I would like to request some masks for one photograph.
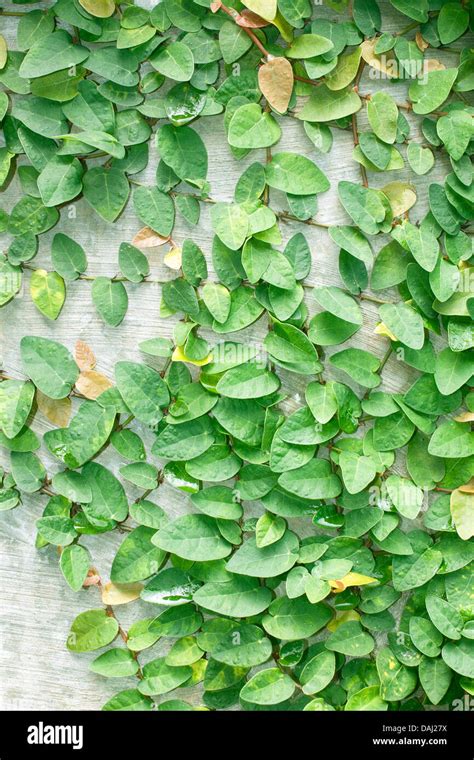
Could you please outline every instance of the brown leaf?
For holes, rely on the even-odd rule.
[[[445,70],[446,66],[437,59],[425,59],[423,66],[423,71],[425,74],[432,71],[441,70]]]
[[[210,6],[210,10],[214,13],[215,13],[221,8],[222,4],[221,0],[213,0],[213,1]]]
[[[106,390],[114,386],[112,382],[106,377],[100,373],[94,370],[89,370],[81,373],[76,383],[76,389],[88,399],[94,400]]]
[[[75,359],[78,366],[81,371],[85,371],[92,370],[96,365],[96,359],[94,354],[92,350],[88,344],[81,340],[77,340],[75,348]]]
[[[140,593],[143,588],[143,585],[139,583],[123,584],[118,585],[108,581],[102,588],[102,601],[104,604],[114,606],[128,603],[135,600],[140,597]]]
[[[418,31],[415,36],[416,44],[420,51],[423,52],[429,47],[429,43],[424,39],[419,31]]]
[[[377,42],[377,38],[365,40],[361,45],[361,54],[364,61],[372,68],[383,73],[390,78],[399,76],[399,66],[393,50],[388,51],[382,55],[377,55],[375,52],[375,46]]]
[[[141,249],[161,246],[169,241],[169,237],[163,237],[148,227],[144,227],[136,234],[132,241],[132,245],[133,245]]]
[[[284,113],[287,109],[292,92],[294,79],[291,63],[286,59],[282,57],[277,57],[271,59],[259,68],[258,79],[260,89],[269,104],[279,113]]]
[[[50,422],[59,427],[66,427],[68,424],[71,416],[72,404],[70,398],[58,399],[58,400],[50,398],[37,389],[36,394],[36,400],[38,408],[42,413]]]
[[[86,579],[84,581],[83,586],[84,588],[96,585],[100,585],[101,579],[95,568],[90,568],[87,575]]]
[[[251,28],[261,28],[268,25],[270,23],[264,19],[248,9],[244,9],[238,16],[235,20],[238,25],[242,27]]]

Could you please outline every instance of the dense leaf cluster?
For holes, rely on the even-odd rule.
[[[193,709],[174,690],[200,683],[201,706],[211,709],[379,710],[448,706],[474,691],[474,434],[470,429],[474,416],[474,267],[469,229],[474,203],[472,178],[474,58],[468,43],[458,45],[447,68],[436,55],[469,32],[473,18],[467,3],[438,0],[390,0],[402,20],[398,34],[385,33],[377,0],[327,0],[334,19],[321,16],[309,0],[162,0],[150,10],[111,0],[59,0],[40,9],[0,11],[19,16],[15,50],[0,37],[0,117],[4,142],[0,150],[0,187],[17,175],[24,195],[9,212],[0,209],[0,229],[10,240],[0,262],[0,306],[17,296],[27,272],[32,302],[50,320],[59,318],[70,281],[91,279],[93,303],[106,325],[119,326],[128,310],[127,283],[150,283],[147,249],[165,245],[165,263],[178,274],[162,284],[160,315],[176,319],[172,340],[151,337],[140,345],[146,362],[118,361],[112,380],[98,371],[92,350],[79,340],[73,356],[64,345],[38,335],[23,337],[20,348],[26,380],[0,375],[0,444],[10,455],[8,470],[0,471],[0,509],[19,506],[23,493],[49,496],[38,525],[37,547],[59,546],[61,572],[72,590],[103,599],[74,620],[66,646],[74,653],[102,650],[89,666],[103,677],[136,678],[104,705],[107,710]],[[282,220],[323,227],[314,218],[330,181],[312,158],[277,148],[286,119],[299,119],[317,154],[330,152],[335,130],[351,130],[362,182],[339,181],[338,194],[349,223],[327,229],[338,250],[342,286],[324,285],[309,289],[318,309],[310,319],[305,297],[312,256],[305,234],[297,231],[283,247]],[[86,253],[73,238],[59,231],[52,239],[50,271],[34,268],[39,236],[53,228],[70,203],[82,195],[104,222],[114,222],[130,202],[143,228],[118,251],[119,276],[88,277]],[[229,203],[213,200],[206,146],[192,122],[221,113],[231,153],[236,159],[266,148],[266,162],[252,162],[240,176]],[[367,177],[408,167],[417,175],[428,175],[436,161],[447,168],[444,183],[428,182],[429,212],[416,224],[408,216],[418,197],[411,183],[395,179],[377,190]],[[209,203],[214,240],[210,259],[191,239],[172,240],[176,214],[197,226],[202,203]],[[125,533],[105,583],[87,549],[87,537],[113,531]],[[364,297],[378,305],[380,343],[389,347],[382,359],[349,339],[362,328]],[[419,375],[403,394],[379,390],[382,370],[392,351]],[[50,478],[37,452],[41,442],[30,425],[35,413],[54,423],[42,441],[59,466]],[[186,514],[173,520],[160,500],[161,485],[169,484],[188,498]],[[142,598],[150,614],[124,631],[114,607]],[[239,339],[238,333],[265,315],[269,326],[262,348]],[[364,68],[387,81],[385,89],[363,96],[358,85]],[[151,141],[160,155],[154,184],[145,185],[135,177],[147,166]],[[408,102],[398,103],[389,93],[391,80],[407,79]],[[106,445],[116,451],[120,478],[98,460]],[[418,120],[425,142],[410,137],[409,111]],[[296,405],[284,402],[294,383],[305,390]],[[366,108],[369,130],[359,133],[356,113]],[[139,489],[140,497],[131,504],[122,482]],[[273,210],[270,201],[274,191],[287,210]],[[150,451],[144,442],[146,428],[154,434]],[[372,296],[387,291],[391,301]]]

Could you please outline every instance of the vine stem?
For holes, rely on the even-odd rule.
[[[352,113],[352,129],[354,148],[356,148],[359,144],[359,138],[356,113]],[[365,61],[361,59],[353,87],[354,92],[358,93],[359,84],[365,67]],[[369,187],[368,177],[365,166],[363,164],[359,164],[362,179],[362,183],[365,188]]]

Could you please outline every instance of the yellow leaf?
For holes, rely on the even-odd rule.
[[[78,366],[81,371],[86,371],[94,369],[96,363],[96,359],[94,354],[91,348],[85,342],[81,340],[77,340],[75,348],[75,360]]]
[[[374,333],[382,335],[387,337],[391,339],[389,340],[397,341],[396,337],[388,328],[383,322],[381,322],[374,328]]]
[[[259,88],[271,107],[280,113],[284,113],[287,109],[292,92],[294,79],[293,70],[291,64],[286,58],[280,57],[270,58],[264,65],[259,68],[258,75]]]
[[[398,76],[398,63],[392,50],[386,52],[380,56],[375,54],[374,49],[377,42],[377,38],[366,40],[361,44],[361,52],[363,60],[372,68],[384,74],[390,78]]]
[[[341,578],[329,580],[329,583],[334,593],[340,593],[350,586],[361,586],[377,582],[378,579],[353,572],[350,572]]]
[[[455,417],[454,419],[459,422],[470,422],[474,421],[474,412],[466,411]]]
[[[99,18],[107,18],[113,15],[115,8],[115,4],[114,0],[79,0],[80,5],[89,13],[93,16]]]
[[[68,424],[71,416],[72,404],[69,398],[60,399],[58,400],[50,398],[37,389],[36,394],[36,400],[38,408],[42,413],[50,422],[59,427],[66,427]]]
[[[178,247],[172,247],[166,254],[164,257],[164,262],[167,267],[176,271],[180,269],[182,264],[182,249]]]
[[[466,493],[474,493],[474,478],[473,476],[468,483],[459,487],[459,490]]]
[[[348,610],[343,612],[336,612],[336,616],[328,623],[327,628],[330,632],[336,631],[340,625],[352,621],[356,621],[360,620],[360,615],[354,610]]]
[[[403,214],[415,205],[417,198],[414,187],[409,183],[400,181],[396,181],[388,184],[381,188],[381,191],[388,197],[392,210],[394,217],[400,216]]]
[[[161,236],[150,228],[148,227],[144,227],[135,235],[132,241],[133,245],[141,249],[154,247],[158,247],[169,241],[169,237],[165,237]]]
[[[102,602],[106,605],[116,605],[125,604],[140,598],[140,593],[143,588],[143,584],[138,583],[124,584],[118,585],[108,581],[102,588]]]
[[[275,17],[272,21],[273,25],[279,30],[280,34],[284,40],[288,43],[292,42],[294,36],[293,32],[293,28],[286,20],[278,10]]]
[[[172,361],[180,362],[184,362],[192,364],[196,366],[203,366],[208,364],[214,359],[211,353],[205,358],[201,360],[194,360],[186,356],[183,351],[181,347],[177,346],[174,350],[172,356]]]
[[[5,38],[1,35],[0,36],[0,70],[4,68],[7,60],[7,46]]]
[[[88,399],[95,400],[106,390],[114,386],[112,382],[106,377],[100,373],[94,370],[88,370],[81,373],[76,383],[76,389]]]
[[[474,494],[465,492],[458,488],[451,493],[450,502],[450,510],[457,533],[462,540],[467,540],[474,536]]]
[[[244,5],[259,16],[268,21],[272,21],[275,19],[277,12],[277,0],[242,0]]]
[[[376,578],[368,576],[354,572],[349,572],[347,575],[340,579],[344,584],[346,588],[352,586],[361,586],[366,585],[377,582]]]

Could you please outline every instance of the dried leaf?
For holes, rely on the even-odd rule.
[[[42,413],[50,422],[59,427],[66,427],[68,424],[71,416],[72,404],[70,398],[58,399],[52,399],[37,389],[36,396],[36,400],[38,408]]]
[[[169,237],[163,237],[147,226],[141,229],[134,237],[131,244],[141,249],[158,247],[169,241]]]
[[[372,68],[384,74],[390,78],[398,76],[398,62],[392,49],[379,56],[373,51],[377,42],[376,38],[373,39],[365,40],[361,45],[361,54],[364,61]]]
[[[92,586],[100,585],[101,581],[100,575],[97,572],[95,568],[91,568],[88,572],[86,579],[84,581],[83,586],[84,588]]]
[[[104,604],[114,606],[128,603],[137,599],[140,597],[140,593],[144,586],[140,583],[122,584],[116,584],[109,582],[102,587],[101,597]]]
[[[171,269],[177,271],[181,268],[182,264],[182,249],[178,247],[172,247],[165,255],[163,260],[166,266]]]
[[[81,371],[93,370],[96,365],[96,359],[92,350],[88,344],[81,340],[77,340],[75,348],[75,359],[78,366]]]
[[[416,44],[420,51],[424,52],[429,46],[429,43],[424,40],[424,39],[419,31],[417,31],[415,37]]]
[[[248,9],[244,9],[238,16],[235,20],[238,25],[242,27],[251,28],[262,28],[268,25],[269,22],[264,19]]]
[[[81,373],[76,383],[76,389],[84,396],[88,399],[95,400],[106,390],[114,386],[112,382],[102,374],[94,370],[87,370]]]
[[[284,113],[287,109],[293,88],[294,78],[292,66],[288,60],[282,57],[272,58],[266,63],[260,67],[258,74],[258,80],[260,89],[270,105],[279,113]]]

